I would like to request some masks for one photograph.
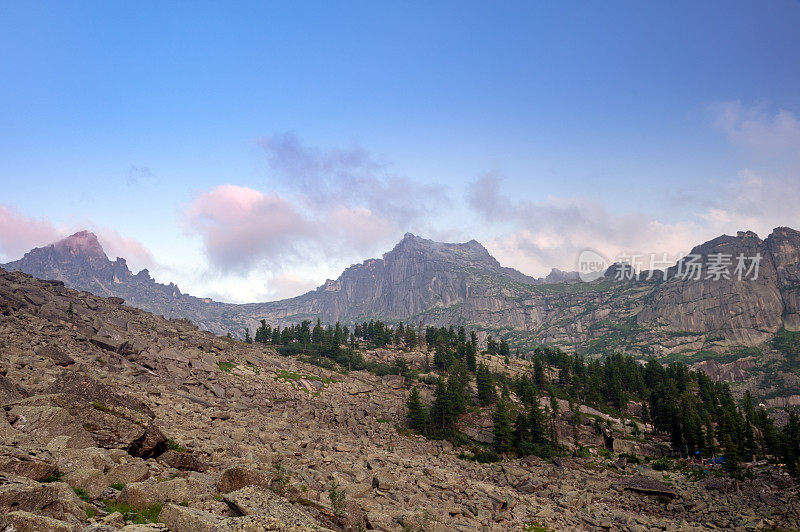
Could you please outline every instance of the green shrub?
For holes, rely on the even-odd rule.
[[[114,483],[109,486],[110,487],[118,491],[122,491],[124,489],[125,485],[125,483]]]
[[[231,373],[232,371],[236,366],[236,364],[230,361],[222,361],[218,363],[218,366],[220,370],[227,373]]]
[[[146,508],[138,509],[122,503],[118,503],[111,499],[104,499],[103,503],[109,513],[120,512],[126,521],[130,521],[134,524],[144,524],[157,522],[160,512],[164,504],[158,503],[150,506]]]
[[[168,449],[178,452],[182,453],[186,453],[187,452],[186,448],[185,448],[175,440],[173,438],[169,438],[167,443],[168,447]]]
[[[657,459],[652,462],[652,468],[657,471],[668,471],[673,469],[674,465],[672,460],[666,457],[662,457]]]
[[[82,488],[73,488],[73,490],[78,497],[85,502],[89,502],[90,498],[87,492]]]

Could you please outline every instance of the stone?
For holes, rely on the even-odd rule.
[[[76,524],[25,511],[12,511],[7,513],[0,515],[0,529],[4,532],[78,532],[82,528]]]
[[[387,474],[377,474],[373,476],[372,483],[373,488],[379,489],[383,491],[386,491],[394,489],[397,487],[396,480],[391,476]]]
[[[671,497],[677,497],[676,491],[662,482],[649,477],[639,476],[637,477],[626,477],[620,481],[619,486],[624,489],[636,492],[655,495],[659,495]]]
[[[267,488],[271,486],[271,477],[264,472],[259,470],[238,466],[236,466],[225,470],[217,484],[217,490],[223,494],[238,490],[249,485],[255,485]]]
[[[42,449],[38,449],[24,448],[0,445],[0,473],[7,473],[22,476],[33,480],[40,481],[52,476],[57,472],[57,468],[49,451]]]
[[[58,347],[54,345],[49,345],[37,350],[36,354],[43,357],[49,358],[58,366],[69,366],[75,363],[75,360]]]
[[[180,452],[172,450],[169,450],[159,456],[158,461],[161,463],[170,467],[184,471],[195,471],[202,472],[208,468],[205,463],[192,453],[184,452]]]
[[[23,477],[12,475],[1,475],[0,480],[0,511],[4,512],[19,511],[34,513],[75,524],[86,520],[86,515],[83,503],[68,484],[61,482],[55,482],[42,484]]]
[[[211,513],[196,509],[182,506],[171,503],[166,503],[159,514],[159,521],[163,523],[169,528],[170,532],[212,532],[222,521],[221,517]]]
[[[210,483],[196,478],[177,478],[160,482],[155,479],[151,478],[143,482],[127,484],[118,496],[118,501],[135,508],[145,508],[157,503],[165,503],[169,502],[178,503],[207,498],[211,498],[212,488]]]
[[[224,500],[236,514],[243,516],[254,516],[267,515],[276,518],[287,526],[317,526],[317,521],[306,512],[268,489],[251,485],[223,496]]]

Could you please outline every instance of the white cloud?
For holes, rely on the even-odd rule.
[[[665,222],[645,212],[611,213],[601,202],[583,197],[549,197],[539,201],[515,199],[501,194],[501,180],[493,175],[484,176],[469,185],[466,194],[468,203],[498,234],[487,241],[487,247],[501,262],[532,275],[545,275],[551,267],[574,269],[578,254],[584,249],[593,249],[611,258],[622,253],[649,252],[675,254],[689,251],[693,246],[722,234],[734,234],[740,230],[752,230],[764,239],[776,226],[800,227],[800,121],[793,113],[782,110],[770,114],[762,107],[748,108],[736,102],[714,104],[714,125],[725,133],[732,145],[743,151],[753,167],[743,169],[720,189],[701,189],[702,198],[683,198],[683,203],[700,206],[692,217],[679,222]]]

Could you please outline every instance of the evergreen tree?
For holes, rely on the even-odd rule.
[[[501,399],[497,404],[493,417],[494,428],[493,429],[493,445],[496,452],[501,453],[506,453],[511,451],[513,443],[514,437],[511,421],[511,415],[509,409],[509,405],[507,401]]]
[[[453,406],[450,393],[443,378],[439,376],[434,394],[434,400],[431,406],[430,413],[430,418],[432,426],[439,435],[448,436],[454,432],[456,417],[456,413]]]
[[[407,402],[407,417],[410,428],[420,432],[426,432],[428,421],[428,413],[426,408],[421,399],[418,388],[415,386],[409,395]]]
[[[484,406],[492,404],[496,399],[494,383],[492,376],[488,368],[485,364],[482,363],[477,365],[476,374],[476,384],[479,403]]]
[[[245,342],[248,344],[252,344],[253,342],[253,340],[250,334],[249,328],[245,328]]]

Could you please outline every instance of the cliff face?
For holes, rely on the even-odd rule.
[[[574,273],[554,271],[544,279],[535,279],[499,264],[479,242],[439,243],[409,234],[381,259],[371,259],[346,269],[339,278],[301,296],[276,302],[236,305],[219,303],[182,294],[175,285],[156,284],[145,270],[133,276],[122,258],[110,262],[91,233],[82,232],[53,245],[32,250],[20,260],[5,266],[40,277],[60,280],[73,287],[98,294],[120,296],[130,304],[167,317],[188,318],[205,329],[222,334],[231,331],[240,335],[246,326],[253,330],[261,318],[280,325],[319,317],[328,322],[349,323],[372,319],[441,325],[464,324],[489,333],[497,331],[521,344],[546,343],[597,353],[618,349],[657,355],[729,346],[753,346],[767,342],[778,329],[800,330],[800,231],[779,227],[764,241],[751,232],[719,237],[692,249],[704,266],[696,280],[675,275],[686,263],[669,268],[666,282],[657,273],[654,280],[613,281],[613,274],[591,283],[578,282]],[[719,253],[731,257],[730,278],[708,279],[708,263]],[[737,256],[761,256],[756,279],[745,271],[740,281],[735,270]]]

